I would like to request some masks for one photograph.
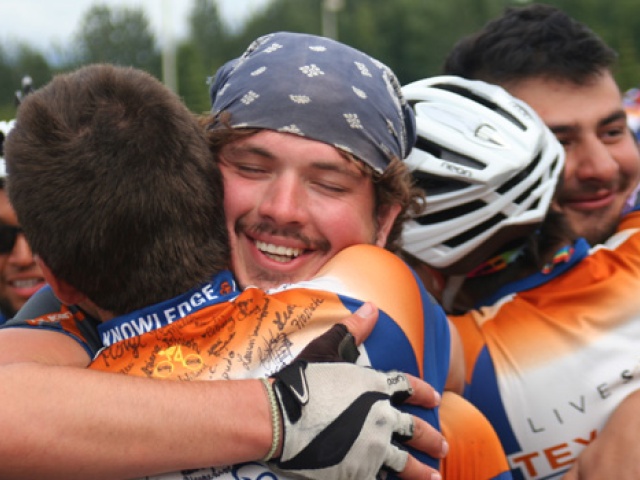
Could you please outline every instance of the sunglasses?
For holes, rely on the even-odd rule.
[[[0,254],[5,254],[10,253],[13,249],[15,245],[18,235],[23,232],[22,228],[17,226],[4,225],[0,225]]]

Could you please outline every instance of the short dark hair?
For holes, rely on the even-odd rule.
[[[170,90],[149,74],[136,69],[109,65],[90,65],[70,73],[56,76],[49,84],[26,97],[19,109],[16,124],[5,143],[9,195],[33,251],[43,259],[55,276],[80,290],[99,307],[116,314],[122,314],[178,295],[206,280],[228,264],[229,250],[223,207],[222,178],[195,117]]]
[[[460,40],[449,53],[444,63],[443,73],[473,79],[478,79],[504,86],[530,77],[544,77],[557,80],[566,80],[576,84],[585,84],[606,70],[611,70],[617,59],[617,53],[612,49],[597,35],[585,25],[573,19],[558,8],[543,4],[533,4],[522,7],[506,9],[503,15],[490,21],[479,31]]]

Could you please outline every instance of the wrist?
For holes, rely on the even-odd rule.
[[[267,397],[269,412],[269,417],[271,421],[271,445],[268,451],[262,459],[262,461],[267,462],[279,458],[281,455],[282,450],[284,426],[283,425],[279,404],[274,391],[273,384],[272,386],[273,380],[268,378],[261,378],[260,380],[263,385]]]

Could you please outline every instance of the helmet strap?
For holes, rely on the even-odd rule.
[[[441,299],[441,303],[446,312],[455,312],[456,306],[462,312],[466,311],[473,307],[473,303],[464,306],[465,301],[457,298],[466,280],[489,275],[502,271],[515,262],[523,253],[526,245],[521,245],[515,248],[505,251],[492,257],[479,265],[468,274],[454,275],[449,276],[442,291]]]
[[[453,308],[456,297],[462,286],[467,278],[465,275],[452,275],[447,278],[445,285],[442,291],[441,303],[443,308],[446,312],[453,312]]]
[[[504,269],[514,262],[521,255],[524,250],[525,245],[522,245],[514,249],[503,252],[487,260],[479,265],[465,276],[471,278],[493,274]]]

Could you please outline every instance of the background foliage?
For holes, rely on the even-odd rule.
[[[528,2],[521,0],[337,0],[342,8],[333,16],[338,39],[370,54],[392,67],[402,83],[437,74],[447,52],[459,38],[474,31],[509,6],[518,6]],[[110,8],[101,4],[97,4],[85,13],[73,37],[73,42],[58,53],[54,63],[28,44],[0,45],[0,118],[7,119],[16,115],[14,95],[24,75],[30,75],[36,87],[43,85],[56,73],[70,70],[87,63],[107,62],[141,68],[162,79],[162,54],[159,39],[154,36],[147,18],[142,10],[134,8]],[[195,0],[189,19],[189,35],[175,46],[175,52],[178,92],[192,111],[204,112],[210,109],[206,81],[223,63],[241,54],[252,40],[266,33],[284,30],[324,34],[326,26],[323,5],[330,0],[271,0],[262,11],[255,12],[240,28],[231,29],[222,19],[215,0]],[[621,54],[616,76],[622,90],[638,86],[640,82],[640,33],[640,19],[637,0],[616,0],[610,3],[599,0],[547,0],[586,24]]]

